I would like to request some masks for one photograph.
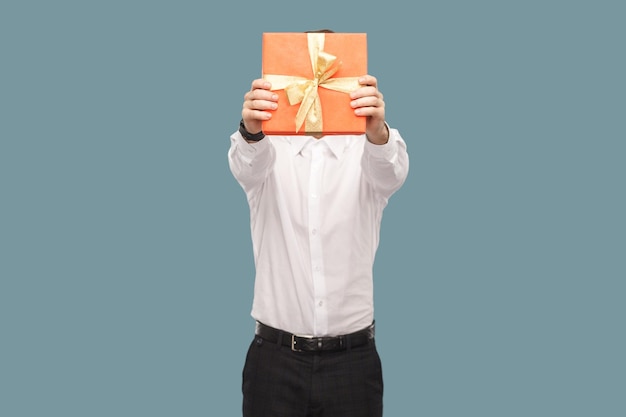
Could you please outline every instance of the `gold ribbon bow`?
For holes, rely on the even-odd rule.
[[[318,92],[318,86],[328,89],[345,93],[349,93],[359,88],[358,77],[348,77],[332,78],[342,63],[335,64],[338,58],[324,51],[325,33],[307,33],[308,47],[314,78],[308,79],[304,77],[283,75],[266,74],[262,77],[272,84],[272,90],[284,90],[291,105],[301,103],[296,116],[296,134],[304,124],[306,133],[322,133],[323,122],[322,117],[322,107]]]

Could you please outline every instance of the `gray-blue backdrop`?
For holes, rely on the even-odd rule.
[[[243,94],[260,74],[261,34],[265,31],[298,31],[322,28],[369,34],[369,72],[377,76],[386,99],[388,122],[401,130],[409,146],[412,168],[404,188],[393,197],[385,213],[376,270],[376,309],[380,350],[385,368],[386,416],[569,417],[626,416],[625,306],[626,198],[625,3],[617,1],[315,1],[220,2],[196,1],[6,1],[0,5],[0,415],[8,417],[80,417],[239,416],[241,367],[253,327],[250,312],[253,272],[246,200],[227,167],[228,137],[238,124]]]

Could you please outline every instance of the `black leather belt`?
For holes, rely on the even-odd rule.
[[[256,330],[256,335],[269,342],[276,343],[289,347],[294,351],[303,352],[341,351],[351,347],[357,347],[365,345],[374,339],[375,332],[373,324],[362,330],[350,334],[330,337],[319,337],[299,336],[270,327],[257,321]]]

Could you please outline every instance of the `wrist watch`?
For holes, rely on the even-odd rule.
[[[258,142],[258,141],[262,140],[265,136],[265,134],[261,131],[257,133],[253,134],[252,134],[246,130],[243,119],[241,119],[239,127],[239,131],[242,136],[248,141]]]

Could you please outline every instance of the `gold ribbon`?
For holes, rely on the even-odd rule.
[[[271,83],[271,90],[284,90],[291,105],[301,103],[296,116],[295,125],[297,134],[305,122],[305,132],[310,133],[322,133],[323,122],[322,117],[322,107],[318,92],[318,86],[328,89],[345,93],[349,93],[359,88],[358,77],[348,77],[332,78],[342,63],[335,64],[338,58],[324,51],[325,33],[307,33],[308,49],[314,77],[312,80],[304,77],[284,75],[266,74],[262,77]]]

